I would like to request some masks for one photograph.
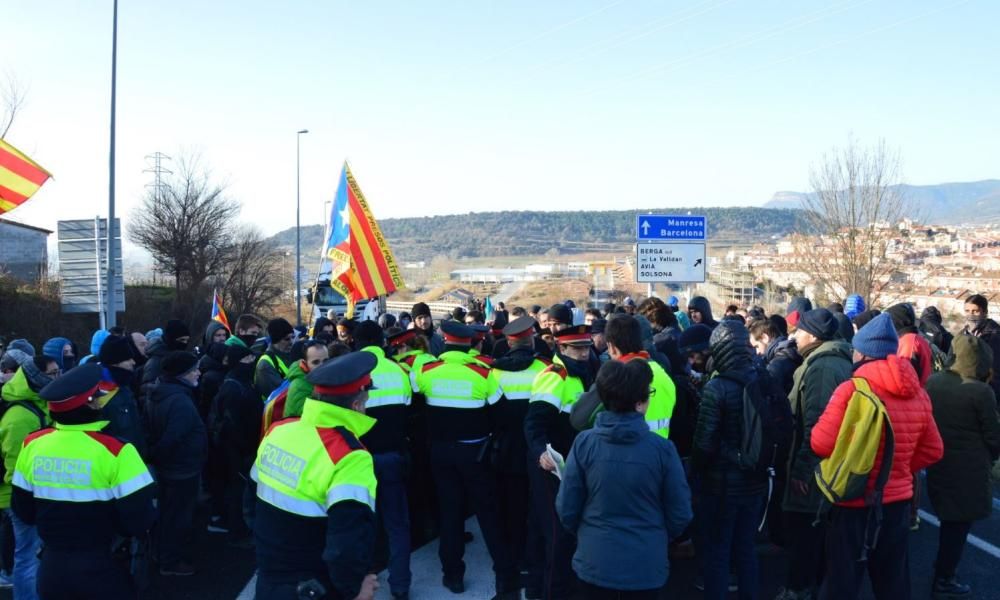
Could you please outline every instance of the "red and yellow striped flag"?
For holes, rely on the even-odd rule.
[[[0,139],[0,214],[10,211],[29,199],[51,176],[46,170],[8,143]]]
[[[390,248],[370,210],[369,206],[351,172],[345,162],[332,209],[328,237],[326,244],[326,256],[331,262],[331,286],[349,300],[349,312],[353,312],[353,303],[363,299],[369,299],[388,294],[405,286]]]

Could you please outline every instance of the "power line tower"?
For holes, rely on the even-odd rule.
[[[158,151],[144,158],[150,166],[142,171],[145,173],[153,173],[153,182],[145,185],[146,188],[151,189],[155,200],[158,203],[163,201],[163,192],[167,185],[163,180],[165,175],[171,175],[174,173],[164,166],[165,162],[172,160],[170,156]],[[154,284],[156,284],[158,265],[154,264],[152,271]]]

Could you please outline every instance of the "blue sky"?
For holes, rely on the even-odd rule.
[[[512,209],[557,210],[763,204],[775,191],[807,189],[810,165],[852,135],[865,144],[884,138],[902,157],[905,182],[919,184],[999,178],[1000,122],[999,4],[990,0],[830,0],[574,1],[292,2],[174,0],[170,2],[122,1],[119,21],[118,203],[126,219],[151,180],[144,157],[158,150],[176,157],[193,151],[245,206],[241,217],[270,233],[295,225],[295,131],[309,128],[302,140],[302,223],[320,223],[345,156],[379,218]],[[27,104],[7,139],[47,167],[57,177],[9,217],[47,227],[60,218],[86,218],[106,213],[111,1],[6,2],[3,9],[0,68],[27,86]]]

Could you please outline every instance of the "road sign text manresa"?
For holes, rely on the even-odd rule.
[[[707,225],[705,216],[677,215],[641,215],[637,216],[637,240],[642,241],[705,241],[707,237]]]

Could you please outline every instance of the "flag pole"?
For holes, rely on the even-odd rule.
[[[114,0],[112,52],[111,97],[109,172],[109,213],[107,227],[107,253],[106,318],[106,325],[108,329],[116,326],[115,285],[114,227],[115,219],[115,138],[116,116],[116,80],[117,34],[118,1]]]

